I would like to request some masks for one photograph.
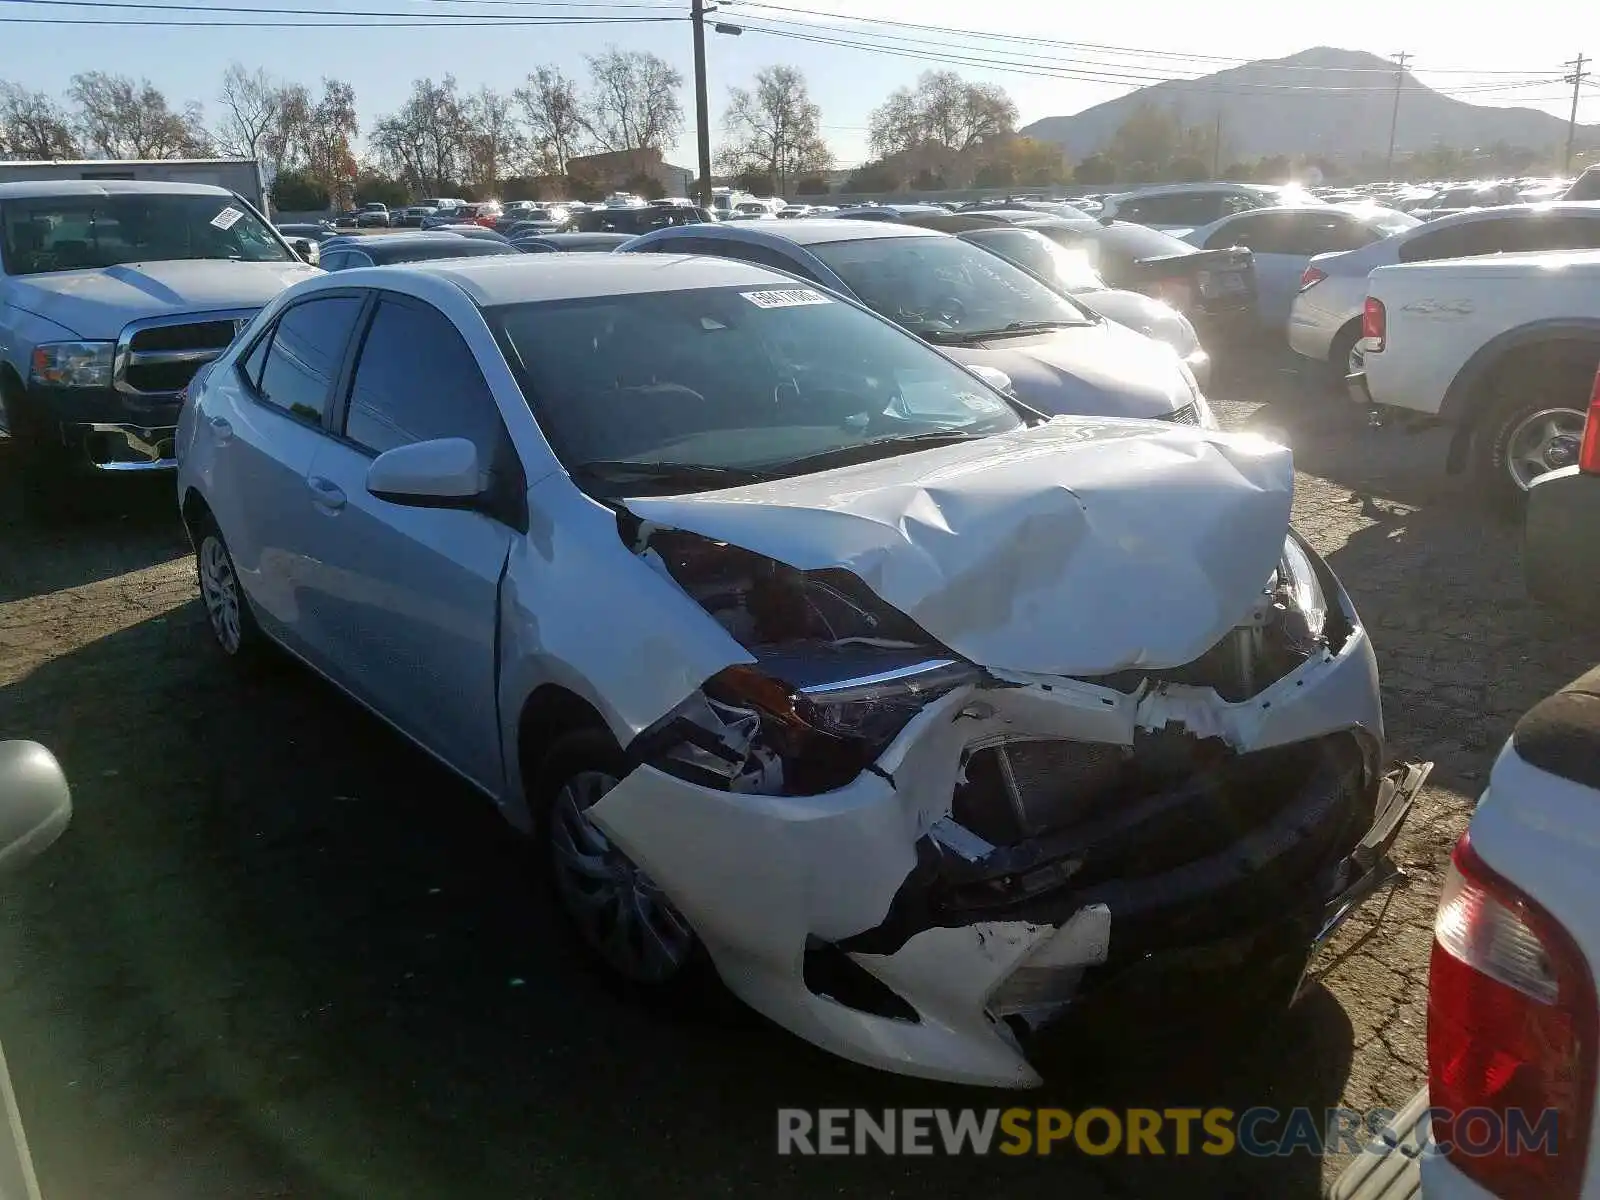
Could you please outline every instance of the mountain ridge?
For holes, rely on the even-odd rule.
[[[1235,160],[1282,154],[1302,154],[1352,160],[1364,154],[1387,155],[1396,64],[1374,54],[1319,45],[1279,59],[1257,60],[1195,79],[1162,81],[1069,115],[1040,118],[1018,131],[1027,136],[1061,145],[1070,158],[1080,159],[1104,148],[1120,125],[1142,104],[1175,107],[1184,125],[1221,125],[1224,157]],[[1540,151],[1565,145],[1567,121],[1539,109],[1483,106],[1434,90],[1406,71],[1403,75],[1394,149],[1402,154],[1444,145],[1459,148],[1487,147],[1498,142]],[[1577,138],[1579,146],[1600,145],[1600,126],[1579,124]]]

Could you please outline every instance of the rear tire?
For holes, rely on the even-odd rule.
[[[1594,377],[1593,362],[1585,366],[1574,363],[1554,371],[1521,373],[1497,381],[1495,392],[1475,427],[1472,471],[1482,485],[1494,506],[1508,516],[1518,516],[1526,502],[1528,485],[1540,475],[1577,462],[1586,415],[1587,399]]]
[[[225,656],[242,665],[253,665],[261,656],[266,644],[266,639],[255,619],[227,546],[215,521],[208,513],[198,519],[194,531],[197,579],[213,641]]]

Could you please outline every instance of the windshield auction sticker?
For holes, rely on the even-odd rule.
[[[224,208],[210,221],[211,225],[221,230],[228,230],[244,215],[242,211],[230,206]]]
[[[784,290],[769,290],[740,293],[746,300],[760,308],[768,309],[827,304],[831,302],[829,298],[814,289],[788,289]]]

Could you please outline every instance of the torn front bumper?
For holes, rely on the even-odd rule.
[[[1131,693],[1072,678],[964,686],[928,704],[875,764],[843,789],[814,796],[739,794],[701,786],[640,765],[589,811],[596,824],[664,889],[701,937],[729,989],[775,1021],[827,1050],[881,1069],[971,1084],[1023,1087],[1041,1082],[1026,1053],[1028,1033],[1053,1023],[1086,998],[1232,939],[1270,932],[1305,957],[1377,871],[1421,780],[1379,776],[1382,724],[1371,643],[1356,624],[1337,650],[1307,662],[1256,696],[1230,705],[1208,690],[1167,685]],[[1213,770],[1105,806],[1071,827],[996,845],[958,819],[975,754],[1013,743],[1081,748],[1134,748],[1174,725],[1227,749]]]

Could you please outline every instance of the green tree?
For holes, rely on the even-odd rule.
[[[830,190],[828,182],[825,178],[819,175],[810,175],[800,178],[795,185],[795,191],[797,195],[815,196],[828,194]]]
[[[1210,178],[1210,169],[1207,163],[1192,155],[1185,155],[1174,159],[1169,163],[1165,174],[1167,179],[1174,182],[1200,182]]]
[[[865,163],[855,169],[848,178],[842,190],[851,194],[867,194],[890,193],[899,189],[904,181],[900,173],[882,161]]]
[[[279,211],[300,212],[323,211],[330,207],[331,199],[326,188],[304,171],[289,170],[278,172],[272,190],[273,206]]]
[[[1079,185],[1092,186],[1107,186],[1115,183],[1118,177],[1116,165],[1108,156],[1102,153],[1097,153],[1089,156],[1078,163],[1073,171],[1073,181]]]
[[[745,172],[758,173],[765,181],[763,189],[785,195],[796,178],[831,168],[833,156],[821,134],[820,107],[810,99],[805,77],[791,66],[770,66],[758,72],[752,89],[731,88],[723,126],[728,140],[719,157],[724,171],[735,175]]]
[[[881,158],[903,152],[933,141],[961,154],[1015,130],[1019,110],[1006,92],[996,85],[970,83],[952,71],[927,71],[919,77],[915,86],[898,88],[869,118],[869,144]]]

